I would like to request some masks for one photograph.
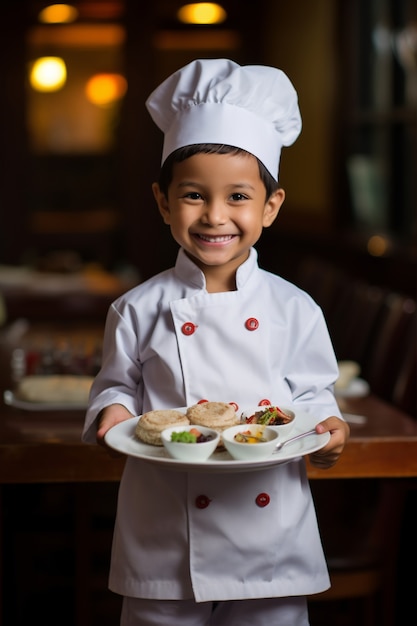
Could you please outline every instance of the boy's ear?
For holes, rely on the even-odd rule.
[[[165,195],[161,190],[158,183],[152,183],[152,189],[159,211],[163,219],[166,224],[170,224],[170,212],[167,199]]]
[[[266,203],[264,208],[263,223],[263,227],[269,227],[274,222],[285,199],[285,191],[281,188],[279,188],[270,196]]]

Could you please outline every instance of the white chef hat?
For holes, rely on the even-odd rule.
[[[175,72],[153,91],[145,103],[153,120],[164,134],[162,164],[174,150],[185,146],[202,143],[226,144],[244,149],[258,158],[265,166],[273,177],[278,180],[279,161],[282,147],[291,145],[299,135],[301,128],[301,119],[296,91],[285,73],[276,68],[258,65],[241,66],[228,59],[198,59]]]

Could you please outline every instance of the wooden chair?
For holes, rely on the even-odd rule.
[[[412,416],[417,420],[417,329],[415,324],[411,324],[408,345],[405,346],[406,351],[404,355],[404,360],[398,372],[392,394],[392,400],[395,405]]]
[[[415,355],[409,353],[412,348],[413,339],[417,321],[417,308],[415,299],[396,293],[390,293],[385,297],[383,309],[374,327],[373,337],[368,349],[367,356],[364,360],[362,375],[368,382],[373,392],[388,401],[394,402],[396,397],[400,400],[408,385],[413,383],[408,382],[408,377],[413,375],[413,362]],[[398,379],[401,372],[404,379]]]
[[[340,299],[344,297],[346,292],[346,278],[341,270],[328,262],[314,257],[309,257],[301,262],[295,282],[304,290],[311,295],[323,310],[328,320],[331,320],[334,316],[334,309],[338,306]]]
[[[362,365],[370,349],[376,323],[383,309],[386,293],[384,289],[377,286],[369,285],[363,281],[353,280],[345,280],[346,286],[343,294],[340,298],[331,315],[328,324],[337,358],[341,360],[353,360]]]
[[[323,310],[338,360],[355,360],[361,364],[368,350],[368,346],[377,320],[382,312],[387,292],[384,288],[368,284],[364,281],[352,278],[342,270],[333,266],[329,263],[315,258],[308,258],[300,266],[298,284],[312,296]]]

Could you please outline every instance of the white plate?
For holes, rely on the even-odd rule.
[[[6,390],[4,393],[4,401],[6,405],[25,410],[32,411],[57,411],[80,410],[86,410],[88,404],[84,403],[73,403],[33,402],[24,401],[17,398],[12,391]]]
[[[345,398],[364,397],[368,395],[370,390],[369,384],[365,380],[361,378],[354,378],[346,388],[339,388],[335,387],[335,395],[338,397]]]
[[[330,438],[330,433],[313,435],[290,444],[278,452],[274,453],[269,458],[257,461],[244,461],[234,460],[226,450],[215,452],[205,463],[188,463],[171,458],[163,446],[154,446],[143,443],[136,438],[135,430],[139,417],[134,417],[116,425],[106,433],[105,438],[107,445],[121,453],[172,469],[185,471],[214,472],[235,472],[261,469],[288,461],[295,458],[309,454],[318,450],[327,444]],[[307,413],[296,411],[297,423],[288,438],[313,428],[317,422],[317,418]],[[183,407],[175,410],[185,411]]]

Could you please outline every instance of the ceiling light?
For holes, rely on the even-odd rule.
[[[101,73],[93,76],[88,80],[85,91],[89,101],[97,106],[106,107],[112,104],[116,101],[120,99],[125,95],[127,88],[127,81],[122,75],[115,73]]]
[[[40,22],[45,23],[51,24],[66,23],[70,23],[76,20],[78,16],[78,10],[74,7],[70,5],[66,4],[54,4],[46,7],[40,12],[38,18]]]
[[[30,72],[29,80],[32,87],[34,90],[42,92],[53,92],[57,91],[63,87],[66,81],[67,73],[65,62],[60,57],[40,57],[34,62]]]
[[[187,4],[180,8],[177,14],[179,20],[184,23],[189,24],[218,24],[224,21],[227,17],[226,11],[219,4],[206,2]]]

